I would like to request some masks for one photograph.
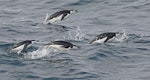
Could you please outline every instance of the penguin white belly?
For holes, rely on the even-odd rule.
[[[25,45],[21,45],[21,46],[11,49],[15,51],[22,50],[23,50]]]
[[[16,52],[19,54],[19,52],[20,54],[23,49],[24,49],[25,45],[21,45],[21,46],[11,49],[11,51]]]
[[[48,20],[48,23],[53,23],[57,21],[61,21],[63,14],[57,17],[51,18],[53,19]]]
[[[108,37],[103,37],[105,38],[99,39],[94,41],[93,43],[104,43],[104,42],[107,38]]]

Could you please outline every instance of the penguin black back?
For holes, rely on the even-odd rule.
[[[66,15],[67,17],[67,14],[70,14],[70,10],[64,10],[57,12],[51,15],[48,19],[49,20],[55,17],[57,17],[63,14],[61,21],[62,20],[63,20]]]
[[[103,33],[99,35],[95,36],[99,39],[101,39],[107,37],[107,39],[103,42],[107,42],[107,41],[117,35],[116,34],[115,32],[106,32],[108,33]]]
[[[32,43],[32,41],[36,41],[34,40],[28,40],[20,42],[14,46],[12,47],[14,48],[18,47],[22,45],[25,45],[26,46]]]
[[[73,48],[73,46],[76,46],[71,43],[64,41],[54,41],[49,45],[61,45],[65,48],[69,48],[69,47]]]

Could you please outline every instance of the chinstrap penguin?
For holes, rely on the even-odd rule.
[[[54,41],[52,42],[48,44],[46,44],[50,47],[60,50],[64,50],[77,49],[80,47],[78,46],[77,46],[69,42],[65,41]]]
[[[26,50],[27,47],[29,47],[29,45],[33,43],[31,42],[36,40],[26,40],[24,41],[23,41],[13,45],[9,50],[11,52],[15,52],[19,54],[20,53]]]
[[[74,12],[77,12],[77,10],[61,10],[63,11],[59,11],[51,15],[47,14],[45,19],[43,23],[44,24],[51,24],[55,22],[64,20],[65,19],[71,14]]]
[[[103,43],[110,42],[108,41],[113,41],[117,35],[117,34],[121,34],[122,33],[114,32],[107,32],[105,33],[104,33],[97,35],[94,39],[90,41],[90,44]]]

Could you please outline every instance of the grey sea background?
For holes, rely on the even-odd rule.
[[[150,0],[0,0],[0,80],[150,80]],[[126,39],[122,39],[118,42],[93,45],[89,43],[95,36],[104,32],[123,32]],[[53,25],[47,25],[43,24],[46,14],[51,14],[64,9],[74,9],[79,11],[69,16],[67,19],[57,23]],[[80,46],[80,48],[67,51],[61,51],[49,49],[45,48],[45,44],[55,40],[64,40]],[[38,40],[38,42],[34,42],[31,47],[28,48],[26,53],[17,54],[8,52],[8,49],[14,44],[25,40]]]

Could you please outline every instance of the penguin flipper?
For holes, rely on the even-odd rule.
[[[66,14],[63,14],[61,20],[61,21],[67,16],[67,12]]]

